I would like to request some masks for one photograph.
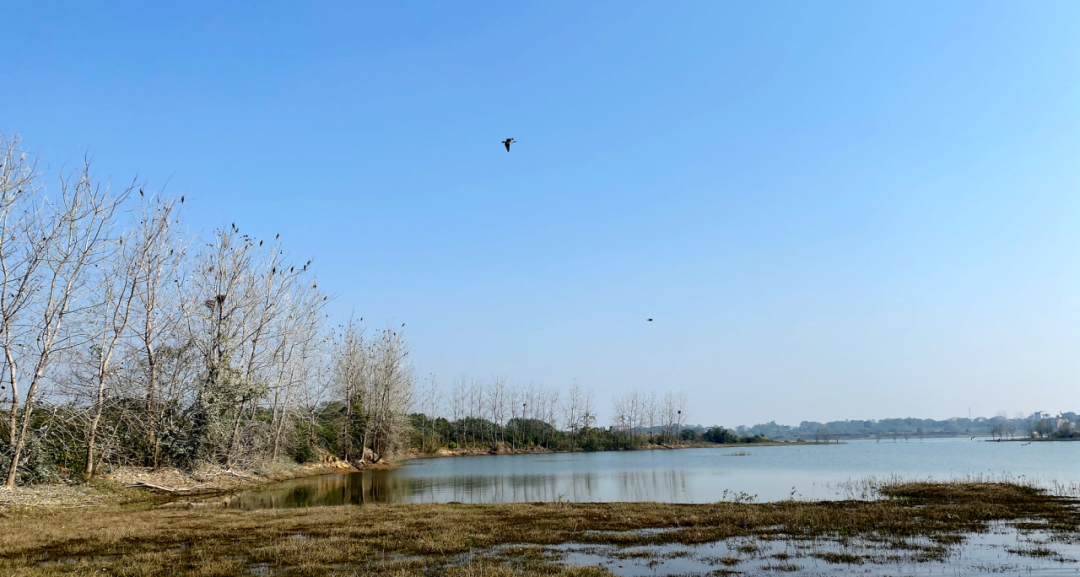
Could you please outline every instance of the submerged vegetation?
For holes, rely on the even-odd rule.
[[[1052,496],[1032,487],[1005,483],[901,483],[881,487],[881,498],[868,501],[820,502],[786,501],[773,503],[721,502],[704,506],[643,503],[545,503],[482,505],[381,505],[242,512],[230,510],[140,506],[86,511],[9,512],[4,514],[5,538],[0,546],[0,571],[25,575],[94,571],[116,574],[165,575],[179,571],[200,575],[227,575],[254,569],[283,575],[372,574],[411,575],[448,571],[474,575],[607,575],[607,569],[565,568],[579,554],[648,558],[663,547],[673,555],[707,546],[723,552],[711,561],[718,570],[752,562],[798,567],[807,557],[840,564],[939,562],[969,538],[1005,526],[1022,531],[1036,531],[1065,540],[1075,540],[1079,521],[1072,499]],[[1052,542],[1023,548],[1026,555],[1057,554]],[[876,553],[856,552],[855,544],[873,549]]]

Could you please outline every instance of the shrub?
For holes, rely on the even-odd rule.
[[[298,463],[306,463],[316,461],[316,453],[310,445],[305,444],[297,449],[295,458]]]

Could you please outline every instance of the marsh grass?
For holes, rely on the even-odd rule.
[[[872,500],[890,496],[898,487],[981,487],[989,485],[1015,487],[1061,497],[1080,498],[1080,483],[1060,481],[1005,473],[999,474],[970,474],[954,476],[946,479],[937,479],[931,476],[921,477],[907,477],[899,475],[880,477],[873,476],[836,482],[825,483],[824,487],[849,500]]]
[[[1074,500],[1049,495],[1041,489],[1016,484],[984,483],[900,483],[881,487],[882,498],[870,501],[817,502],[789,501],[769,503],[722,502],[704,505],[641,503],[558,503],[378,505],[249,511],[152,507],[149,503],[96,509],[0,513],[0,574],[39,575],[89,573],[117,575],[232,575],[263,567],[275,575],[408,575],[435,574],[484,576],[521,575],[593,576],[610,574],[601,568],[568,568],[546,547],[566,543],[603,546],[638,547],[672,544],[697,545],[732,539],[739,540],[734,550],[751,557],[761,553],[760,543],[784,541],[792,548],[858,540],[876,544],[884,550],[909,551],[916,561],[943,560],[968,534],[988,531],[993,523],[1027,523],[1060,538],[1075,539],[1078,522]],[[769,560],[768,571],[788,572],[794,564],[780,557]],[[841,553],[825,561],[853,562]]]

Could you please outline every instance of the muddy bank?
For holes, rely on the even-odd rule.
[[[361,470],[352,464],[336,459],[326,459],[320,462],[304,464],[282,463],[268,463],[252,469],[213,467],[202,467],[194,471],[185,471],[170,467],[155,469],[134,467],[121,467],[88,483],[61,483],[45,485],[21,486],[9,491],[0,489],[0,511],[23,509],[52,508],[81,508],[141,502],[161,503],[180,496],[206,496],[250,489],[292,479]],[[365,467],[374,469],[387,468],[392,465],[381,464]]]

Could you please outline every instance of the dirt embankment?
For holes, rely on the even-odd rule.
[[[358,467],[336,458],[325,458],[319,462],[303,464],[287,463],[267,463],[252,468],[203,466],[194,471],[186,471],[175,468],[161,468],[121,467],[88,483],[63,483],[17,487],[13,490],[0,490],[0,510],[35,508],[78,508],[120,503],[130,503],[177,495],[188,496],[232,492],[290,479],[320,475],[357,471]],[[376,465],[368,465],[363,468],[386,468],[390,465],[380,463]]]
[[[173,468],[163,468],[155,471],[148,468],[125,467],[103,477],[103,480],[117,482],[126,487],[145,489],[167,493],[190,493],[230,491],[302,477],[343,472],[355,471],[359,469],[349,463],[336,459],[331,459],[320,462],[303,464],[271,463],[251,468],[204,467],[191,472]]]

